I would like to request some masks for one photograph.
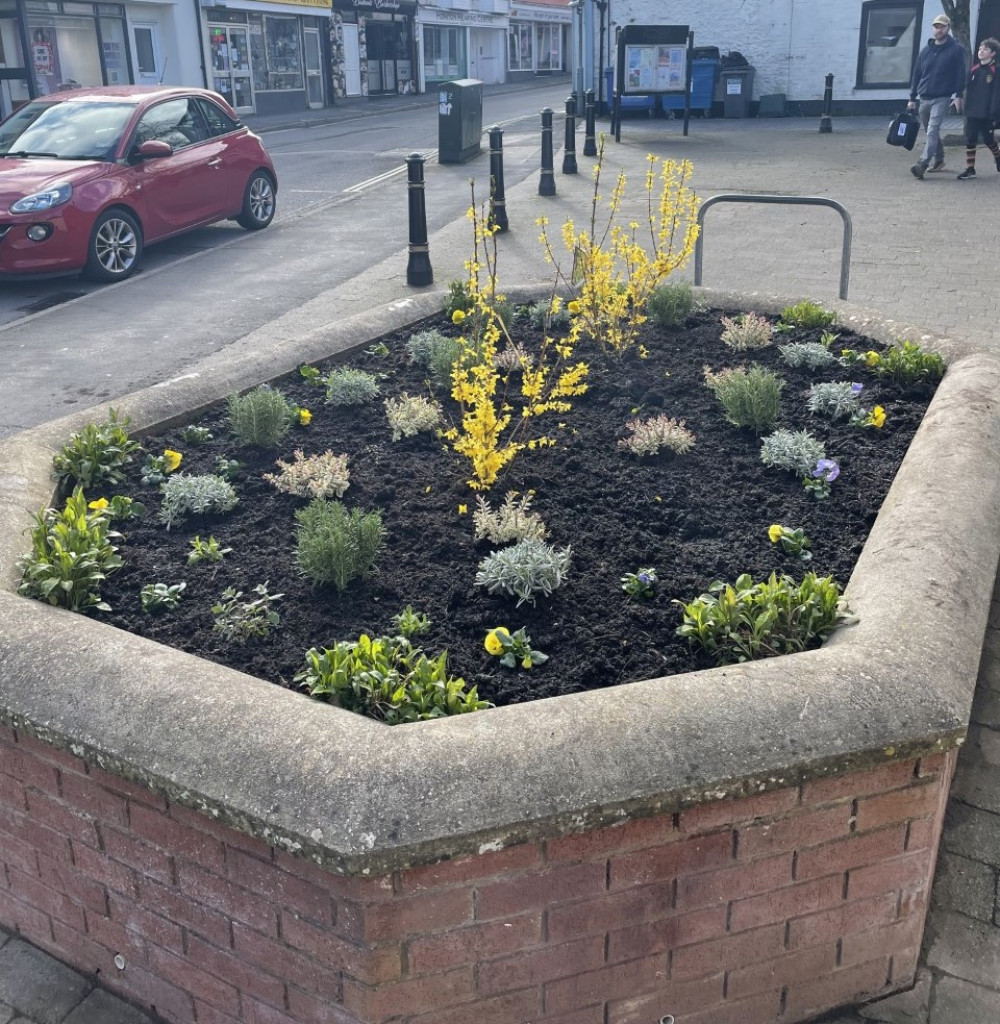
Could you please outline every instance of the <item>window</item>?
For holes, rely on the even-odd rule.
[[[920,42],[918,35],[922,5],[920,0],[872,0],[863,4],[856,87],[861,88],[892,87],[908,87]]]
[[[525,70],[529,71],[533,69],[532,56],[532,29],[530,24],[511,22],[508,37],[508,64],[509,70],[516,71]]]
[[[212,136],[221,136],[234,131],[241,127],[241,122],[234,120],[213,102],[199,97],[196,101],[211,130]]]
[[[556,25],[539,25],[536,29],[537,52],[538,58],[537,66],[539,70],[561,70],[561,28]]]
[[[464,77],[466,71],[465,30],[424,26],[424,63],[425,79],[438,79]]]
[[[140,75],[156,76],[157,72],[153,31],[153,26],[134,26],[133,33],[135,46],[137,69]]]
[[[143,142],[153,140],[166,142],[176,151],[196,143],[204,141],[210,136],[194,99],[181,98],[160,103],[145,113],[136,128],[133,144],[138,145]]]

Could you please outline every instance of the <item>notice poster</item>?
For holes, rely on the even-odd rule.
[[[625,45],[625,91],[639,93],[684,91],[686,74],[686,45],[637,45]]]

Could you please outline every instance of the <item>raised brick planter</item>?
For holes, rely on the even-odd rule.
[[[935,338],[953,362],[868,542],[847,594],[860,621],[816,652],[393,729],[14,595],[13,565],[30,512],[50,498],[50,448],[93,414],[0,443],[0,562],[7,570],[0,612],[0,923],[172,1022],[271,1024],[653,1024],[669,1013],[681,1024],[748,1024],[805,1020],[830,1008],[904,987],[913,980],[955,749],[965,730],[1000,545],[998,364]],[[215,397],[202,380],[150,391],[124,404],[136,423],[151,424]],[[234,379],[232,353],[217,394],[284,370],[248,360],[245,380]],[[288,366],[319,357],[301,347],[284,354]],[[865,320],[869,334],[892,333],[888,326]],[[338,339],[313,339],[330,351]]]

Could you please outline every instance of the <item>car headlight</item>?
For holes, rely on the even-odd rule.
[[[72,185],[67,182],[61,183],[43,191],[29,195],[11,204],[10,213],[30,213],[48,210],[68,202],[72,195]]]

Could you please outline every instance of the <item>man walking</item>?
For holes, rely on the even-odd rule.
[[[936,171],[943,170],[945,157],[941,134],[941,126],[950,106],[954,105],[957,113],[962,113],[966,71],[964,51],[950,33],[950,18],[940,13],[933,21],[933,37],[919,53],[912,77],[908,109],[915,109],[919,100],[919,117],[926,134],[926,141],[920,160],[911,167],[911,173],[921,180],[927,170]]]

